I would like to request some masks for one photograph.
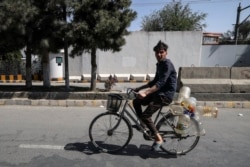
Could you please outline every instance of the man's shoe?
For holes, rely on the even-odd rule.
[[[161,146],[163,142],[159,143],[158,142],[154,142],[151,148],[151,151],[161,151]]]

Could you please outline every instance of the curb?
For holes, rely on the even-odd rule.
[[[29,99],[24,99],[19,98],[15,99],[0,99],[0,105],[2,106],[6,105],[7,106],[12,105],[16,105],[35,106],[46,106],[65,107],[105,107],[107,102],[107,100],[75,100],[71,99],[61,100],[51,100],[41,99],[37,100]],[[197,105],[206,106],[214,106],[220,108],[249,108],[250,110],[250,101],[199,101],[198,100]]]

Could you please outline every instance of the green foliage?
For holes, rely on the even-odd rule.
[[[26,25],[30,19],[32,19],[36,12],[35,8],[30,6],[30,1],[25,1],[7,0],[3,0],[1,1],[0,2],[0,36],[1,36],[0,43],[0,53],[3,54],[23,48],[25,45],[25,33]]]
[[[248,20],[239,25],[238,35],[237,44],[250,44],[250,20]],[[229,30],[223,34],[223,37],[220,43],[221,44],[234,44],[236,43],[234,39],[233,41],[234,33],[234,31],[231,31]]]
[[[5,55],[1,55],[1,60],[5,61],[6,62],[16,62],[20,63],[21,61],[22,55],[20,51],[19,50],[17,51],[10,52],[3,54]]]
[[[76,54],[80,52],[90,50],[94,48],[98,49],[105,50],[119,51],[125,43],[124,35],[127,35],[128,33],[126,29],[130,24],[130,23],[136,16],[136,12],[132,11],[129,7],[132,1],[128,0],[83,0],[85,1],[78,0],[84,3],[77,3],[74,7],[74,18],[73,18],[71,35],[73,38],[73,48],[72,55]]]
[[[249,38],[250,32],[250,20],[245,21],[244,23],[240,24],[239,29],[239,34],[241,39],[244,40],[249,39],[250,37]]]
[[[172,1],[174,2],[168,4],[162,9],[158,11],[154,11],[151,15],[147,16],[144,16],[142,22],[142,30],[147,31],[192,31],[201,30],[207,26],[201,22],[205,19],[207,15],[206,13],[192,12],[192,10],[190,9],[188,4],[184,6],[182,5],[181,1]]]
[[[24,1],[16,0],[3,0],[0,4],[1,8],[0,13],[0,24],[2,25],[0,28],[0,33],[1,37],[0,42],[0,52],[3,53],[9,52],[13,50],[23,49],[21,48],[27,47],[28,43],[31,48],[32,53],[35,54],[39,53],[41,49],[45,47],[51,51],[56,51],[63,47],[63,42],[61,28],[63,23],[62,6],[62,0],[53,0],[55,1],[47,0],[38,0],[40,1],[32,0],[22,0]]]
[[[0,13],[0,33],[1,37],[0,42],[0,53],[6,53],[15,50],[21,49],[29,45],[33,54],[38,54],[44,47],[53,52],[57,52],[61,48],[63,48],[64,38],[68,39],[69,44],[73,43],[76,52],[84,50],[89,50],[94,47],[104,50],[108,50],[119,51],[121,46],[126,43],[123,36],[129,34],[126,30],[132,20],[136,17],[136,13],[129,8],[131,4],[131,0],[83,0],[22,0],[2,0],[0,3],[1,8]],[[71,19],[73,20],[67,22],[65,18]],[[67,11],[63,11],[65,7]]]

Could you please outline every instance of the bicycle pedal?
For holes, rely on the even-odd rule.
[[[147,130],[147,131],[143,133],[143,136],[145,140],[154,141],[154,136],[152,136],[150,130]]]
[[[141,131],[141,129],[136,125],[132,125],[132,128],[137,129],[135,130]]]

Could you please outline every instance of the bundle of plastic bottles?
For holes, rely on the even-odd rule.
[[[189,87],[182,87],[180,90],[177,102],[174,104],[170,105],[170,110],[171,108],[172,113],[179,116],[177,123],[176,130],[177,133],[181,134],[185,134],[185,130],[189,127],[190,118],[194,118],[198,123],[199,125],[200,131],[198,135],[205,135],[205,130],[202,125],[200,118],[200,116],[210,117],[215,118],[217,118],[218,114],[218,108],[213,106],[197,106],[197,101],[194,97],[190,97],[191,91]]]
[[[177,104],[178,105],[182,106],[185,109],[178,108],[177,106],[173,106],[173,109],[176,110],[176,113],[183,114],[189,114],[186,112],[189,112],[190,116],[195,116],[193,115],[198,114],[202,116],[208,117],[217,118],[218,114],[218,108],[214,106],[197,106],[197,101],[194,97],[190,97],[191,91],[192,90],[188,87],[185,86],[180,89],[178,97]]]

